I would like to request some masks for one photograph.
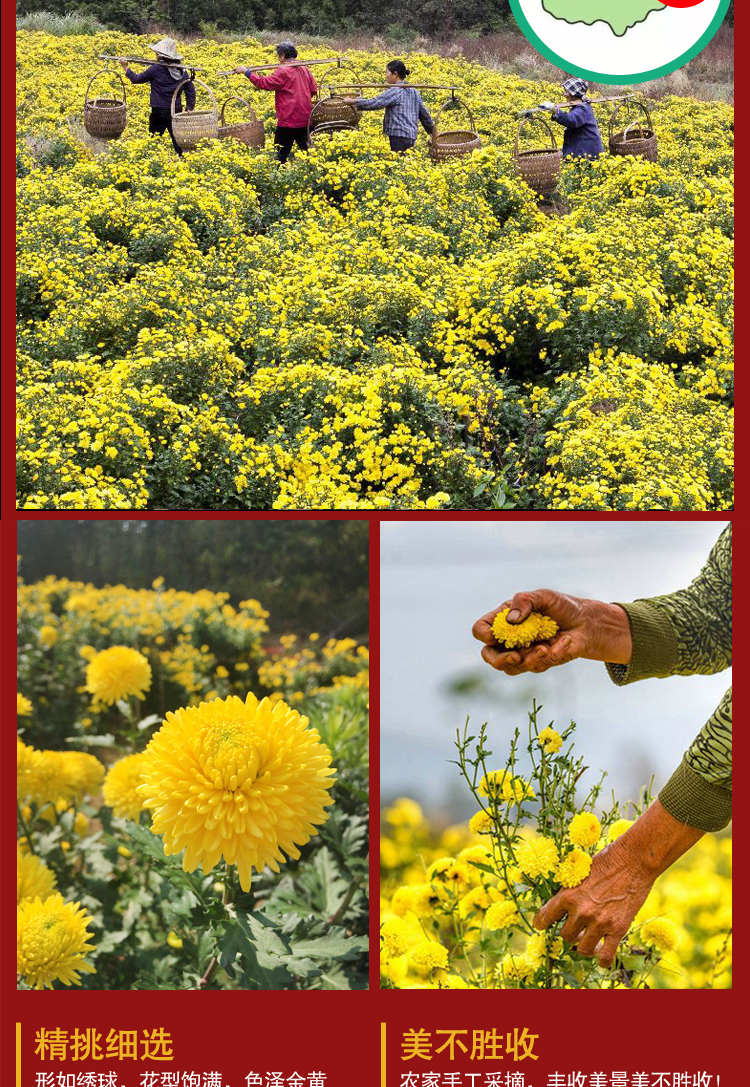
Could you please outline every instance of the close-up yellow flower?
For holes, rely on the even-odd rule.
[[[542,836],[526,839],[519,843],[515,854],[517,865],[522,873],[534,879],[550,875],[559,863],[559,854],[556,844],[552,839]]]
[[[113,646],[95,655],[86,668],[86,687],[96,700],[108,706],[131,695],[142,700],[150,688],[152,679],[151,667],[147,659],[136,650],[125,646]]]
[[[609,827],[607,831],[607,838],[608,842],[612,842],[626,832],[633,823],[633,820],[622,818],[613,822]]]
[[[507,616],[510,609],[506,608],[497,613],[492,625],[492,632],[498,644],[507,649],[519,647],[528,647],[534,643],[545,641],[553,637],[558,632],[558,625],[553,618],[533,611],[523,622],[511,624],[507,620]]]
[[[406,953],[415,940],[413,933],[402,918],[392,916],[385,919],[381,925],[380,933],[381,937],[381,953],[387,959],[397,958]]]
[[[103,786],[102,793],[105,804],[112,808],[115,817],[138,821],[140,813],[144,810],[143,798],[138,794],[137,789],[142,783],[142,769],[148,757],[144,752],[127,756],[119,760],[107,771]]]
[[[676,923],[667,917],[655,917],[643,923],[640,929],[640,939],[646,945],[654,947],[659,952],[671,951],[678,947],[680,940],[680,930]]]
[[[479,783],[478,792],[482,796],[494,799],[498,802],[519,803],[525,799],[535,799],[535,793],[533,787],[521,777],[515,777],[505,770],[491,772],[483,777]]]
[[[31,701],[27,697],[20,693],[17,693],[17,715],[18,717],[31,715],[33,711],[33,706]]]
[[[38,896],[44,901],[53,894],[56,884],[54,873],[34,854],[17,851],[17,904],[27,900],[32,900]]]
[[[469,826],[472,833],[479,835],[491,833],[493,825],[493,820],[491,814],[481,809],[473,815],[469,821]]]
[[[53,988],[55,980],[65,985],[80,984],[80,972],[95,973],[95,968],[83,957],[94,949],[88,929],[93,920],[79,903],[65,903],[59,892],[44,899],[38,896],[20,904],[17,914],[17,971],[32,989]]]
[[[400,917],[410,912],[419,917],[429,916],[432,910],[432,905],[436,898],[435,893],[430,883],[420,883],[414,885],[399,887],[395,892],[390,904],[390,908],[394,914]]]
[[[39,641],[42,646],[46,648],[50,648],[54,646],[58,640],[59,635],[55,627],[45,624],[39,629]]]
[[[583,812],[577,814],[571,819],[568,829],[568,835],[573,845],[581,847],[590,847],[598,843],[601,832],[601,825],[599,819],[592,813]]]
[[[492,904],[487,911],[485,915],[485,923],[487,928],[491,931],[508,928],[515,924],[519,919],[519,915],[514,901],[504,899]]]
[[[553,754],[559,751],[562,745],[562,738],[559,732],[549,726],[540,731],[537,739],[540,746],[545,754]]]
[[[236,865],[243,890],[250,890],[252,870],[269,866],[276,872],[288,857],[299,858],[299,850],[328,818],[324,808],[333,802],[329,794],[332,782],[331,756],[316,730],[308,727],[308,720],[282,701],[272,703],[248,693],[245,702],[234,696],[167,713],[165,722],[149,743],[139,794],[152,815],[152,832],[163,835],[165,855],[183,852],[183,870],[192,871],[201,864],[205,875],[222,859]]]
[[[561,860],[556,870],[556,879],[565,887],[574,887],[579,885],[589,874],[592,862],[591,855],[578,848],[574,848]]]
[[[413,945],[408,952],[408,958],[412,965],[419,969],[429,970],[446,968],[448,960],[448,953],[447,949],[435,941],[423,939]]]

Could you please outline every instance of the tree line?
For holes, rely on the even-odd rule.
[[[283,30],[325,35],[365,30],[375,33],[406,31],[440,37],[469,32],[485,33],[501,30],[511,16],[509,0],[463,0],[459,5],[453,0],[414,0],[406,6],[401,0],[260,0],[71,0],[20,0],[16,11],[21,15],[45,11],[60,15],[79,14],[93,17],[109,28],[139,33],[152,26],[169,27],[183,34],[199,34],[206,26],[229,32],[260,30]]]
[[[122,584],[130,588],[150,588],[154,580],[163,575],[166,587],[194,592],[200,589],[229,592],[232,605],[246,598],[257,598],[270,613],[271,632],[361,637],[368,631],[368,523],[356,520],[260,520],[236,521],[212,520],[110,520],[18,521],[18,552],[21,557],[20,574],[28,584],[50,575],[100,586]]]

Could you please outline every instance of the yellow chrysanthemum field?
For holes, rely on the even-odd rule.
[[[299,849],[327,818],[324,808],[332,803],[329,793],[332,782],[331,756],[315,729],[309,729],[307,719],[281,701],[274,703],[249,694],[244,702],[235,696],[170,713],[148,746],[142,772],[143,784],[136,790],[153,816],[152,832],[163,835],[166,855],[184,851],[183,869],[190,872],[201,864],[205,875],[222,859],[236,866],[243,891],[250,891],[252,869],[261,870],[266,864],[276,872],[287,856],[299,858]]]
[[[216,76],[236,65],[268,62],[268,49],[253,38],[231,43],[192,41],[188,52],[220,98],[244,92],[266,125],[267,148],[259,153],[231,140],[215,140],[178,160],[167,141],[147,137],[147,90],[128,86],[128,124],[121,139],[93,150],[81,134],[84,93],[100,52],[143,56],[151,39],[118,33],[61,37],[22,30],[18,45],[18,505],[20,509],[438,510],[443,509],[725,510],[733,505],[732,176],[733,111],[727,104],[666,95],[649,103],[659,144],[659,163],[605,154],[597,163],[566,164],[555,200],[543,208],[512,162],[518,112],[561,93],[558,86],[495,71],[476,63],[415,52],[407,59],[415,81],[455,86],[470,106],[484,146],[462,162],[432,163],[423,138],[416,152],[397,159],[386,149],[378,116],[364,115],[357,130],[324,140],[280,170],[271,154],[272,101],[239,77]],[[388,53],[351,50],[347,59],[366,83],[380,81]],[[609,108],[596,106],[605,137]],[[434,113],[442,96],[425,93]]]

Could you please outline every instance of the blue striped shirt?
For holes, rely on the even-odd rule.
[[[386,135],[416,140],[418,133],[418,122],[422,123],[427,132],[431,133],[433,129],[433,121],[423,102],[417,89],[402,85],[393,85],[375,98],[358,100],[353,103],[359,110],[370,110],[385,109],[383,130]]]

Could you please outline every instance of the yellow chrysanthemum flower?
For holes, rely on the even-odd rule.
[[[424,816],[420,805],[412,799],[403,797],[397,799],[384,813],[385,820],[395,827],[417,828],[424,822]]]
[[[446,967],[448,962],[448,949],[433,940],[421,940],[412,946],[408,953],[409,960],[413,966],[427,970],[442,969]]]
[[[399,887],[394,893],[390,905],[392,912],[401,918],[410,911],[420,917],[427,917],[432,911],[433,898],[437,902],[431,883],[421,883]]]
[[[37,773],[39,761],[39,752],[31,746],[26,744],[17,737],[17,797],[20,801],[30,797],[35,793],[37,782]]]
[[[381,953],[384,959],[392,959],[397,958],[405,954],[414,942],[414,935],[404,920],[400,917],[386,917],[381,926],[380,930],[381,942]]]
[[[38,638],[41,645],[46,648],[50,648],[54,646],[58,640],[59,635],[55,627],[48,625],[44,625],[39,629]]]
[[[473,815],[470,819],[469,824],[470,831],[474,834],[479,835],[490,833],[493,826],[493,820],[491,815],[484,810],[480,810]]]
[[[105,774],[104,766],[96,757],[84,752],[72,751],[74,752],[61,752],[61,764],[64,786],[60,793],[62,797],[70,799],[79,799],[84,795],[94,795],[98,792]]]
[[[485,917],[485,921],[486,927],[490,930],[498,930],[510,927],[519,920],[519,915],[514,902],[510,900],[502,900],[492,904],[487,911]]]
[[[494,797],[498,802],[519,803],[525,799],[534,799],[536,794],[532,786],[522,778],[515,777],[506,770],[493,771],[482,777],[478,787],[479,796]]]
[[[607,831],[607,839],[609,842],[613,842],[628,830],[633,824],[634,820],[631,820],[622,818],[613,822]]]
[[[522,841],[517,847],[515,853],[516,864],[522,873],[534,879],[549,875],[555,868],[559,862],[559,855],[556,843],[551,839],[544,836]]]
[[[17,911],[17,972],[23,976],[30,987],[37,989],[52,988],[54,981],[58,980],[66,985],[80,985],[79,972],[95,973],[95,969],[83,956],[93,950],[87,927],[93,920],[79,903],[64,903],[62,895],[58,893],[43,900],[38,896],[33,900],[22,902]]]
[[[555,873],[558,881],[565,887],[574,887],[579,885],[589,874],[593,860],[589,854],[578,848],[573,848],[560,862]]]
[[[464,883],[464,875],[461,871],[454,858],[445,856],[438,858],[431,863],[427,870],[427,879],[434,884],[443,884],[454,885]]]
[[[308,728],[309,721],[282,701],[275,703],[248,694],[245,702],[235,696],[168,713],[165,722],[149,743],[139,793],[153,817],[152,832],[163,835],[166,856],[184,851],[183,870],[192,871],[200,865],[206,875],[223,857],[228,864],[236,864],[242,889],[250,890],[252,869],[261,870],[266,864],[277,872],[287,853],[293,859],[328,816],[324,809],[331,804],[331,756],[316,730]]]
[[[17,716],[30,716],[33,711],[33,705],[31,701],[21,693],[17,693]]]
[[[507,981],[522,981],[534,974],[538,964],[532,957],[524,953],[517,954],[507,953],[495,969],[495,976],[501,983]]]
[[[500,899],[500,893],[495,887],[486,887],[481,885],[473,888],[459,900],[458,907],[459,915],[465,919],[475,912],[483,912],[489,909],[492,903]]]
[[[142,783],[142,769],[149,756],[143,752],[127,756],[116,763],[108,770],[104,781],[102,793],[105,804],[112,808],[115,816],[137,822],[140,814],[144,809],[143,799],[136,790]]]
[[[547,640],[553,637],[559,629],[557,623],[551,618],[540,613],[533,612],[522,622],[515,624],[511,624],[506,620],[510,609],[506,608],[496,614],[492,627],[492,632],[498,644],[507,649],[519,647],[527,647],[534,643]]]
[[[90,825],[90,821],[86,815],[82,812],[77,812],[74,819],[73,827],[74,831],[79,837],[83,837],[87,835]]]
[[[532,935],[528,938],[524,954],[529,960],[537,965],[547,957],[551,959],[559,958],[564,950],[564,944],[561,937],[552,937],[546,932],[540,932]]]
[[[592,813],[583,812],[577,814],[572,818],[568,828],[568,835],[573,845],[581,847],[591,847],[598,842],[601,832],[601,825],[599,819]]]
[[[441,989],[466,989],[470,988],[469,983],[462,977],[455,975],[450,975],[440,979],[438,987]]]
[[[28,852],[17,851],[17,904],[38,897],[44,900],[54,893],[56,883],[54,873],[36,856]]]
[[[680,930],[674,921],[664,917],[656,917],[645,922],[640,929],[640,940],[645,944],[653,947],[660,952],[672,951],[677,947],[680,941]]]
[[[550,727],[545,727],[538,735],[537,740],[539,745],[546,754],[553,754],[560,750],[562,743],[562,736],[554,729]]]
[[[142,700],[150,688],[152,678],[151,667],[147,659],[136,650],[125,646],[113,646],[95,655],[86,668],[86,689],[99,701],[109,706],[121,699],[134,696]]]

